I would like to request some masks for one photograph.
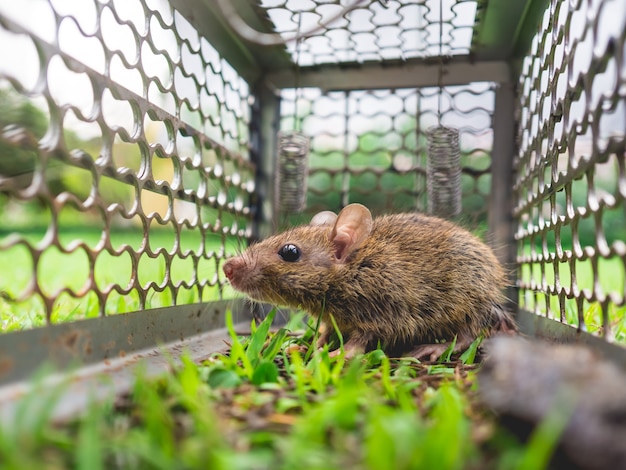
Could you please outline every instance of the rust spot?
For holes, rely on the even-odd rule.
[[[103,344],[102,347],[103,350],[110,350],[115,348],[116,344],[115,340],[112,340],[108,342]]]
[[[132,345],[133,343],[133,335],[131,334],[129,334],[127,338],[127,341],[129,345]]]
[[[126,356],[126,352],[124,350],[120,350],[119,352],[119,356],[120,358],[124,358]]]
[[[0,376],[5,375],[11,372],[14,366],[14,362],[12,358],[4,356],[0,358]]]
[[[87,341],[84,346],[83,349],[85,355],[89,355],[91,354],[93,350],[90,341]]]
[[[79,332],[77,331],[72,331],[65,335],[61,338],[61,342],[69,349],[73,349],[75,347],[79,337]]]

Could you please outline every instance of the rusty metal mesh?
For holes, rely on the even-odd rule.
[[[492,116],[494,105],[494,88],[490,83],[476,83],[460,86],[383,90],[343,91],[322,92],[318,89],[282,90],[281,129],[286,130],[301,128],[304,133],[312,137],[309,167],[308,200],[307,216],[324,209],[337,210],[351,202],[361,202],[377,213],[383,213],[416,210],[424,212],[428,210],[427,177],[428,130],[438,125],[438,116],[441,109],[441,124],[458,130],[461,156],[462,220],[467,226],[480,227],[486,220],[491,180],[491,151],[493,143]],[[296,114],[295,98],[299,101]]]
[[[254,191],[254,171],[248,157],[250,108],[247,85],[196,30],[164,0],[94,1],[30,0],[26,3],[5,1],[0,7],[0,272],[0,331],[71,319],[220,298],[223,288],[219,265],[232,248],[231,237],[246,238],[250,233],[249,197]]]
[[[626,217],[626,4],[621,0],[589,1],[564,1],[552,0],[524,65],[519,86],[517,180],[515,187],[517,202],[514,213],[519,222],[517,230],[520,298],[521,307],[601,335],[609,339],[626,340],[625,311]]]

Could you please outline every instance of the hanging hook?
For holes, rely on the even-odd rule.
[[[300,122],[298,116],[298,104],[300,97],[300,67],[299,63],[300,61],[301,45],[303,40],[303,36],[300,36],[302,20],[302,12],[299,12],[298,17],[297,29],[296,34],[299,37],[296,41],[294,57],[295,76],[294,111],[294,126],[296,131],[300,131]]]
[[[280,131],[278,134],[276,175],[275,180],[275,206],[277,211],[284,214],[300,212],[306,208],[307,180],[308,168],[308,156],[310,148],[310,139],[300,131],[300,123],[298,109],[298,104],[300,97],[300,89],[299,78],[300,68],[299,63],[302,38],[300,31],[302,20],[302,12],[299,13],[296,33],[299,38],[296,43],[294,56],[295,78],[294,103],[294,131]]]
[[[439,5],[439,55],[438,82],[438,104],[437,113],[438,125],[441,126],[442,112],[443,79],[443,69],[444,65],[443,60],[443,0],[440,0]]]

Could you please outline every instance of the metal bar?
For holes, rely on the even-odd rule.
[[[259,239],[267,237],[275,230],[278,225],[277,209],[274,198],[274,181],[276,169],[277,135],[280,119],[280,109],[281,103],[280,96],[260,82],[255,90],[255,98],[258,102],[258,113],[254,116],[258,120],[257,125],[259,132],[259,159],[256,163],[256,177],[255,190],[258,200],[256,207],[257,232],[254,238]]]
[[[514,119],[515,99],[515,88],[513,84],[506,83],[498,85],[495,92],[495,105],[493,121],[494,138],[491,163],[492,167],[491,189],[488,216],[490,243],[499,260],[511,276],[515,276],[516,260],[516,246],[514,238],[515,227],[512,212],[514,204],[513,194],[514,174],[513,164],[515,152],[515,123]],[[506,294],[512,305],[517,305],[517,288],[515,287],[516,279],[511,278]]]
[[[507,0],[490,0],[479,14],[479,20],[472,39],[472,52],[479,61],[488,60],[500,60],[511,59],[511,57],[525,54],[536,31],[537,24],[548,4],[548,0],[518,0],[514,2]]]
[[[344,207],[350,203],[350,188],[351,176],[349,159],[350,161],[350,147],[349,143],[350,131],[350,105],[351,95],[348,91],[343,93],[344,106],[343,125],[344,125],[343,142],[343,155],[344,169],[341,176],[342,181],[341,185],[340,196],[341,206]]]
[[[190,2],[183,0],[172,0],[170,2],[229,63],[238,73],[242,77],[250,83],[255,83],[263,76],[263,70],[292,67],[291,57],[282,46],[264,47],[248,43],[241,39],[238,34],[231,29],[218,6],[214,0],[206,0]],[[268,32],[273,32],[271,23],[259,15],[252,0],[233,0],[234,7],[240,16],[249,24],[259,31]]]
[[[374,63],[358,64],[326,65],[315,67],[304,67],[300,69],[299,82],[300,87],[317,87],[324,90],[390,89],[435,86],[439,86],[439,63],[432,60],[416,60],[382,65],[378,62]],[[510,66],[504,61],[490,61],[472,62],[469,56],[451,58],[444,66],[444,71],[441,81],[442,86],[461,85],[473,82],[486,82],[508,83],[512,81]],[[295,87],[295,76],[291,70],[270,71],[265,77],[266,82],[279,89]]]
[[[50,374],[43,378],[14,383],[0,387],[0,423],[6,426],[12,425],[15,421],[18,400],[32,394],[37,395],[37,403],[49,403],[49,397],[52,410],[48,410],[51,420],[58,421],[65,420],[85,410],[88,405],[118,396],[131,390],[139,369],[144,377],[153,377],[171,370],[172,366],[180,363],[183,355],[196,362],[205,359],[215,352],[225,349],[229,336],[225,327],[211,331],[183,339],[178,339],[170,343],[138,350],[134,353],[98,362],[86,367]],[[249,324],[244,323],[236,325],[236,331],[245,331]],[[57,390],[61,392],[57,398],[52,400]],[[108,324],[115,317],[108,317]]]
[[[100,362],[128,356],[142,350],[175,341],[182,341],[194,335],[223,327],[226,310],[232,309],[235,322],[252,317],[243,310],[243,301],[226,300],[213,303],[184,305],[134,312],[84,320],[63,324],[52,325],[42,328],[3,334],[0,343],[0,385],[24,380],[45,363],[57,369],[64,369],[81,365],[90,365]]]
[[[262,99],[258,90],[251,90],[252,101],[250,109],[251,113],[251,117],[249,126],[250,132],[250,151],[249,153],[251,161],[255,166],[254,184],[255,188],[254,192],[250,195],[251,200],[250,204],[253,213],[251,241],[260,239],[260,229],[264,220],[263,207],[267,194],[264,171],[262,167],[264,159],[263,150],[264,148],[262,122]]]
[[[592,348],[614,362],[619,366],[626,370],[626,349],[568,325],[548,318],[537,315],[526,310],[521,309],[517,314],[516,319],[521,333],[525,334],[529,336],[542,338],[551,341],[561,343],[576,343],[585,345]]]

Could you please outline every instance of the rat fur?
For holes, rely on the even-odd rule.
[[[345,353],[350,356],[381,346],[389,354],[409,354],[419,357],[437,358],[456,336],[456,351],[466,348],[477,336],[495,330],[511,332],[516,329],[512,318],[502,307],[505,301],[502,291],[507,283],[504,271],[490,248],[475,236],[451,222],[417,213],[387,215],[373,219],[369,209],[359,204],[350,204],[337,215],[331,212],[323,212],[316,215],[309,225],[293,228],[252,245],[242,254],[227,261],[222,269],[234,288],[259,301],[303,309],[316,318],[321,315],[322,332],[318,341],[319,348],[330,341],[332,330],[331,314],[343,336]]]

